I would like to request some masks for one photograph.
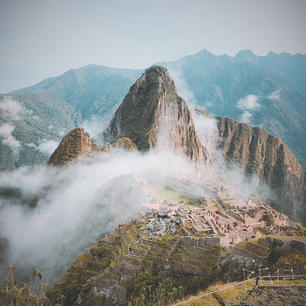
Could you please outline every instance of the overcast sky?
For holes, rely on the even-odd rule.
[[[218,55],[223,54],[235,55],[239,50],[252,49],[255,54],[264,55],[270,51],[296,53],[306,53],[306,0],[86,0],[0,0],[0,93],[34,84],[43,79],[60,74],[71,68],[76,68],[89,64],[99,64],[116,67],[143,68],[157,62],[177,59],[205,48]]]

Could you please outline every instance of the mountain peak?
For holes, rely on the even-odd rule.
[[[193,160],[200,160],[204,161],[208,160],[208,156],[196,133],[192,117],[186,103],[181,97],[177,95],[174,83],[170,77],[167,70],[161,66],[153,66],[148,69],[143,74],[130,89],[129,92],[116,112],[105,134],[106,139],[112,143],[121,137],[126,137],[132,140],[140,151],[146,151],[154,147],[158,150],[165,151],[175,151],[184,153]]]
[[[99,148],[90,137],[89,133],[88,133],[82,128],[76,128],[68,133],[62,140],[57,148],[51,156],[48,162],[49,165],[55,166],[59,166],[66,165],[67,163],[81,155],[85,155],[94,152],[98,152],[102,150]]]
[[[150,74],[148,73],[156,72],[162,74],[167,74],[168,72],[168,70],[164,67],[160,65],[154,65],[152,66],[147,69],[146,68],[145,74]]]
[[[256,56],[253,52],[253,51],[249,49],[247,50],[243,50],[239,51],[235,57],[239,59],[246,60],[250,60],[255,58]]]

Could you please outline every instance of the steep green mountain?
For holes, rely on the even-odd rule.
[[[43,94],[54,100],[59,100],[63,103],[69,104],[80,117],[80,119],[89,119],[93,114],[98,115],[103,115],[107,112],[111,111],[112,107],[117,103],[121,103],[122,98],[126,93],[128,89],[141,72],[137,70],[119,69],[102,66],[93,65],[89,65],[78,69],[72,69],[58,77],[47,79],[31,87],[15,91],[14,93],[24,94],[34,92],[38,92]],[[75,121],[79,119],[77,115]]]
[[[274,135],[282,138],[296,155],[305,168],[306,158],[304,152],[306,144],[306,91],[306,56],[299,54],[295,55],[270,53],[266,56],[257,56],[250,51],[242,51],[232,58],[226,55],[216,56],[205,49],[199,53],[181,58],[180,61],[161,63],[169,69],[175,81],[179,80],[192,95],[198,105],[203,107],[213,115],[230,117],[257,126],[263,127]]]
[[[95,116],[110,116],[114,111],[114,106],[120,102],[130,86],[141,72],[131,70],[110,68],[101,66],[90,65],[76,70],[71,70],[58,77],[47,79],[33,86],[6,94],[0,95],[0,150],[1,154],[0,163],[0,170],[11,170],[20,166],[44,163],[56,147],[61,137],[69,131]]]
[[[275,193],[277,199],[272,201],[277,209],[287,214],[290,218],[304,222],[306,216],[305,195],[305,171],[295,156],[288,148],[288,147],[279,137],[273,136],[263,129],[258,127],[254,127],[229,118],[221,117],[216,117],[217,121],[220,140],[218,146],[223,152],[224,156],[228,163],[238,164],[245,174],[255,174],[262,181],[268,184]]]

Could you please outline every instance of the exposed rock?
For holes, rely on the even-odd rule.
[[[259,127],[253,127],[229,118],[221,117],[217,117],[218,123],[219,135],[222,139],[218,145],[223,150],[225,158],[229,161],[239,164],[246,174],[256,174],[260,179],[268,184],[275,192],[280,201],[276,204],[279,209],[295,220],[300,220],[305,222],[305,171],[295,156],[288,147],[279,137],[273,136],[263,129]]]
[[[92,152],[100,152],[101,150],[90,137],[89,133],[88,133],[82,128],[76,128],[68,133],[62,140],[57,148],[51,156],[48,162],[49,165],[56,166],[60,166],[65,165],[72,160],[82,155],[86,155]]]
[[[104,145],[103,151],[108,152],[112,149],[122,149],[126,151],[137,151],[137,147],[133,141],[129,138],[125,137],[120,137],[113,143],[112,144],[108,142],[105,146]]]
[[[191,160],[208,161],[208,155],[201,143],[196,132],[191,114],[185,102],[181,97],[177,95],[174,83],[170,78],[166,69],[159,66],[153,66],[144,73],[129,90],[129,92],[116,112],[105,134],[106,139],[111,142],[116,140],[121,137],[128,137],[134,142],[140,151],[146,151],[155,147],[159,150],[164,151],[175,151],[185,153]]]
[[[204,109],[202,108],[196,108],[195,111],[197,115],[201,115],[209,118],[215,118],[210,114]]]

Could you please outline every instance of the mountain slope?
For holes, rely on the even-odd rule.
[[[41,93],[55,100],[59,100],[72,106],[75,112],[79,114],[82,119],[89,119],[93,114],[100,115],[110,111],[116,103],[120,103],[123,96],[127,91],[131,84],[141,72],[140,70],[119,69],[95,65],[89,65],[78,69],[72,69],[58,77],[45,80],[31,87],[15,91],[13,93],[25,94],[33,91]]]
[[[130,89],[128,94],[123,101],[116,112],[105,134],[106,138],[112,142],[120,137],[127,137],[131,139],[141,151],[146,151],[155,147],[160,150],[174,151],[184,153],[193,160],[208,161],[208,156],[197,135],[191,114],[188,109],[185,101],[177,95],[174,83],[170,78],[166,69],[160,66],[151,66],[136,82]]]
[[[305,183],[305,171],[298,161],[294,154],[289,150],[287,145],[278,137],[273,136],[263,129],[258,127],[253,127],[229,118],[217,117],[219,136],[221,139],[219,146],[223,151],[225,157],[228,161],[239,165],[244,172],[248,174],[256,174],[262,182],[267,183],[275,193],[277,199],[276,207],[287,214],[293,219],[305,222],[305,216],[306,203],[305,194],[306,190]]]
[[[102,66],[90,65],[76,70],[70,70],[61,76],[45,80],[33,86],[6,94],[0,95],[0,149],[1,153],[0,162],[0,170],[11,170],[21,166],[44,163],[56,147],[59,141],[64,134],[94,116],[104,116],[106,123],[100,122],[101,127],[106,125],[108,116],[112,115],[115,105],[119,103],[140,72],[132,70],[110,68]]]
[[[77,128],[68,133],[62,140],[57,148],[51,156],[48,162],[49,165],[55,166],[64,165],[76,158],[82,155],[87,155],[92,152],[100,152],[101,150],[90,137],[90,135],[82,128]]]
[[[177,61],[162,63],[178,81],[183,82],[187,90],[193,95],[198,105],[205,108],[208,112],[217,116],[225,116],[264,128],[274,135],[281,137],[295,154],[304,167],[306,167],[306,158],[304,152],[306,145],[306,101],[306,56],[299,54],[295,55],[270,53],[266,56],[257,56],[250,51],[242,51],[232,58],[226,55],[216,56],[205,49],[193,55],[184,57]]]
[[[176,300],[205,288],[214,281],[233,281],[241,280],[243,267],[247,265],[254,270],[263,265],[271,267],[282,255],[276,253],[277,245],[270,243],[269,236],[256,240],[252,240],[253,246],[265,250],[265,255],[257,255],[255,250],[238,254],[238,250],[233,253],[230,248],[224,248],[220,243],[220,238],[209,235],[190,233],[186,226],[179,222],[179,214],[170,211],[166,214],[161,212],[152,212],[132,222],[120,225],[112,235],[100,239],[97,244],[92,246],[89,252],[78,257],[73,263],[65,275],[48,293],[50,300],[54,303],[58,296],[65,295],[67,305],[95,306],[102,305],[170,305]],[[305,247],[305,237],[297,246],[293,237],[279,236],[278,241],[283,247],[284,251],[292,251],[300,253],[304,259],[306,255],[298,248],[301,246]],[[154,221],[158,224],[166,224],[165,233],[161,234],[149,227]],[[154,236],[148,236],[148,232],[152,232]],[[282,239],[287,240],[285,245]],[[274,253],[274,257],[269,255]]]

